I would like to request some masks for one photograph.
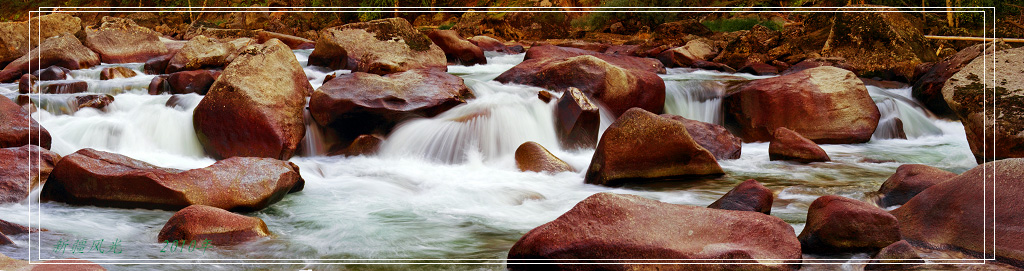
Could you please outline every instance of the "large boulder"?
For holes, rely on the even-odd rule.
[[[555,58],[541,58],[524,61],[498,76],[495,80],[504,83],[512,83],[528,85],[563,91],[571,87],[579,88],[591,97],[600,102],[616,116],[633,107],[639,107],[647,111],[659,113],[664,109],[665,97],[665,83],[656,73],[646,71],[621,68],[592,55],[579,55],[562,60]]]
[[[313,93],[309,103],[310,113],[320,126],[329,126],[342,133],[350,140],[358,135],[375,133],[386,134],[401,121],[415,117],[432,117],[465,102],[473,96],[461,78],[447,73],[440,69],[418,69],[382,76],[370,73],[358,72],[341,75],[327,82]]]
[[[5,97],[0,98],[0,148],[19,147],[25,145],[39,145],[45,149],[49,149],[51,144],[51,137],[47,130],[39,125],[36,121],[15,102]]]
[[[706,61],[711,60],[714,56],[718,54],[718,49],[700,40],[692,40],[683,46],[670,49],[664,51],[658,55],[658,59],[667,67],[693,67],[694,62],[699,60]]]
[[[48,38],[66,33],[73,34],[77,33],[82,30],[81,19],[72,16],[67,13],[53,13],[48,15],[36,16],[27,22],[23,21],[19,22],[4,22],[0,23],[0,64],[10,62],[28,53],[31,49],[36,48],[42,39],[44,40]]]
[[[905,164],[898,167],[895,173],[888,178],[881,186],[878,191],[879,196],[879,206],[886,207],[904,204],[916,195],[928,188],[934,185],[945,181],[958,175],[957,174],[930,166],[918,164]]]
[[[448,63],[470,66],[478,64],[487,64],[487,61],[480,47],[463,38],[454,30],[436,30],[429,33],[428,36],[434,44],[441,48],[445,53]]]
[[[697,177],[707,175],[720,175],[724,173],[712,154],[693,140],[682,123],[668,118],[662,117],[638,108],[634,108],[627,111],[608,127],[601,138],[587,171],[585,178],[585,183],[609,186],[619,186],[633,182]]]
[[[831,253],[877,251],[891,244],[900,240],[900,225],[895,217],[884,210],[865,202],[839,196],[828,195],[820,197],[813,202],[808,210],[806,225],[798,237],[804,253],[818,254]]]
[[[254,40],[249,38],[243,38],[227,41],[220,41],[208,38],[205,36],[199,35],[191,39],[175,54],[169,60],[166,67],[166,73],[174,73],[179,71],[192,70],[196,70],[206,68],[218,68],[226,66],[237,56],[239,52],[250,45],[254,44]]]
[[[575,169],[557,157],[552,154],[540,144],[532,141],[528,141],[520,145],[515,152],[515,158],[517,167],[522,171],[545,172],[557,173],[562,172],[573,172]]]
[[[760,212],[766,214],[770,214],[773,201],[774,201],[774,193],[769,189],[753,179],[748,179],[732,189],[720,198],[708,206],[708,208],[728,210]]]
[[[305,134],[304,111],[307,96],[312,90],[304,72],[291,50],[280,41],[271,40],[263,44],[251,46],[245,49],[227,66],[195,109],[193,121],[199,140],[210,155],[220,158],[239,156],[252,157],[290,158]]]
[[[202,95],[206,95],[213,84],[221,73],[217,71],[207,70],[195,70],[193,71],[183,71],[177,72],[167,75],[163,75],[154,77],[149,87],[149,94],[155,95],[166,92],[173,94],[179,94],[196,93]]]
[[[778,127],[772,136],[774,136],[769,145],[769,157],[771,161],[781,160],[790,161],[794,161],[802,163],[823,162],[829,162],[830,158],[824,150],[812,141],[785,127]]]
[[[778,127],[786,127],[817,143],[832,144],[863,143],[870,140],[881,115],[863,83],[854,73],[838,68],[825,66],[805,70],[787,75],[752,81],[741,86],[727,95],[724,100],[727,122],[737,123],[740,137],[746,142],[767,141],[772,140],[772,134]]]
[[[570,86],[557,101],[554,112],[555,116],[555,131],[561,143],[563,149],[591,148],[596,147],[600,125],[600,114],[598,106],[590,101],[590,100],[583,92],[576,88]],[[545,90],[539,93],[546,93]]]
[[[314,50],[309,57],[310,64],[324,66],[334,69],[346,68],[353,71],[373,73],[380,75],[405,71],[418,68],[431,67],[439,67],[446,70],[447,63],[444,52],[427,37],[419,32],[407,21],[401,18],[383,19],[349,24],[325,29],[321,31]]]
[[[86,148],[64,157],[55,166],[41,192],[41,199],[80,205],[91,205],[124,208],[146,208],[176,210],[195,204],[207,205],[228,210],[249,211],[260,210],[282,199],[287,193],[301,191],[305,182],[299,174],[299,168],[290,162],[268,158],[236,157],[220,161],[206,168],[183,170],[159,167],[121,155]]]
[[[802,256],[793,228],[778,218],[755,212],[723,210],[665,203],[633,195],[599,193],[589,197],[558,218],[526,233],[511,249],[508,256],[510,270],[652,270],[723,270],[740,269],[763,270],[792,270]],[[656,261],[663,264],[637,264],[645,259],[682,259],[678,261]],[[536,265],[547,261],[530,261],[530,259],[552,259],[558,261],[550,266]],[[702,263],[684,259],[713,259]]]
[[[593,56],[611,64],[624,69],[644,71],[656,73],[666,73],[665,66],[659,61],[655,59],[628,56],[614,55],[576,48],[555,46],[551,45],[538,45],[530,48],[524,57],[524,61],[534,59],[546,59],[563,60],[569,58],[586,55]]]
[[[487,36],[475,36],[468,39],[471,43],[477,46],[484,51],[493,51],[506,54],[515,54],[522,53],[526,50],[523,50],[522,46],[508,46],[501,41],[491,37]]]
[[[979,255],[983,254],[990,255],[994,253],[996,260],[1020,267],[1024,267],[1024,226],[1024,196],[1024,188],[1020,185],[1024,180],[1024,158],[1009,158],[980,165],[958,176],[932,186],[918,194],[892,213],[899,220],[901,236],[913,244],[934,248],[962,250]]]
[[[991,54],[994,49],[1005,49],[998,46],[1001,44],[991,44],[986,48],[986,44],[978,44],[966,48],[957,53],[931,65],[914,83],[912,91],[913,97],[922,103],[927,109],[936,114],[946,116],[955,115],[943,97],[942,90],[947,81],[954,75],[976,58],[985,54]]]
[[[162,242],[201,243],[207,240],[213,245],[233,245],[272,235],[262,219],[233,213],[220,208],[202,205],[191,205],[176,212],[165,224],[158,234],[158,241]]]
[[[44,69],[37,70],[32,72],[32,75],[36,76],[40,81],[61,80],[65,80],[72,72],[67,68],[59,66],[51,66]]]
[[[1024,77],[1020,76],[1020,71],[1024,70],[1024,47],[998,51],[987,57],[977,57],[949,79],[943,87],[942,92],[944,98],[951,109],[963,123],[969,145],[978,163],[1000,159],[1024,157]],[[990,60],[987,65],[985,59]]]
[[[46,181],[56,162],[60,159],[60,155],[34,145],[25,145],[25,146],[0,149],[0,185],[0,204],[6,203],[19,202],[26,199],[31,191]]]
[[[105,63],[117,63],[144,62],[152,58],[167,54],[168,51],[164,43],[160,41],[160,34],[147,28],[138,25],[130,19],[105,16],[98,27],[92,26],[86,27],[83,41],[86,46],[99,54],[101,60]]]
[[[85,46],[74,36],[70,34],[64,34],[43,40],[38,47],[7,65],[0,73],[0,82],[12,82],[20,78],[22,74],[31,73],[30,66],[35,68],[42,67],[47,67],[55,65],[73,70],[88,68],[100,64],[100,59],[98,55]]]
[[[742,140],[729,132],[725,127],[715,124],[687,119],[681,116],[669,114],[662,114],[661,116],[675,120],[684,124],[688,133],[699,145],[713,154],[717,160],[730,159],[737,159],[741,157]]]

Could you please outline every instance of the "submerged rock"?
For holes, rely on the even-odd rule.
[[[554,112],[555,116],[555,131],[561,143],[562,148],[567,149],[592,148],[596,146],[600,124],[600,116],[599,109],[583,92],[576,88],[570,86],[557,101]],[[545,90],[539,93],[547,93]]]
[[[381,75],[429,67],[447,69],[444,51],[436,45],[427,37],[419,32],[407,21],[401,18],[383,19],[349,24],[325,29],[321,31],[314,50],[309,57],[310,65],[326,66],[332,69],[346,68],[356,72],[367,72]]]
[[[0,82],[10,82],[20,78],[23,74],[31,72],[29,67],[46,67],[55,65],[73,70],[89,68],[101,63],[98,55],[84,45],[72,34],[63,34],[63,35],[52,37],[41,42],[40,46],[21,57],[16,59],[6,66],[0,73]]]
[[[278,40],[271,40],[263,44],[251,46],[242,51],[236,59],[229,64],[213,84],[207,94],[195,109],[193,119],[198,138],[208,153],[217,158],[226,158],[238,156],[249,157],[268,157],[286,160],[291,157],[305,134],[304,110],[307,95],[313,91],[303,70],[290,49]]]
[[[434,44],[441,48],[445,53],[448,63],[469,66],[480,64],[488,64],[481,48],[467,40],[463,39],[455,30],[436,30],[429,33],[428,36]]]
[[[262,219],[233,213],[219,208],[202,205],[192,205],[178,211],[171,217],[158,234],[158,242],[166,241],[188,243],[196,242],[200,244],[206,240],[210,240],[212,245],[233,245],[272,235]]]
[[[984,56],[976,58],[949,79],[943,87],[942,92],[944,98],[951,109],[963,123],[969,145],[978,163],[1007,158],[1024,158],[1024,77],[1020,76],[1020,71],[1024,69],[1024,47],[997,51],[986,58],[995,63],[986,64]],[[986,78],[990,81],[984,82]],[[995,82],[991,81],[995,77]]]
[[[207,205],[228,210],[251,211],[262,209],[282,199],[287,193],[301,191],[304,184],[297,166],[289,162],[269,158],[237,157],[219,161],[211,166],[187,171],[160,167],[117,154],[93,150],[86,148],[64,157],[55,166],[42,190],[40,197],[44,199],[78,205],[89,205],[124,208],[146,208],[176,210],[195,204]]]
[[[160,34],[147,28],[138,25],[130,19],[106,16],[102,17],[102,24],[97,27],[90,26],[85,28],[84,45],[98,54],[103,63],[119,63],[144,62],[155,57],[167,54],[168,50],[160,39]]]
[[[694,177],[708,175],[719,175],[724,173],[712,154],[693,140],[682,123],[668,118],[662,117],[638,108],[634,108],[627,111],[608,127],[601,138],[587,171],[584,182],[594,184],[609,186],[619,186],[629,183]]]
[[[781,219],[755,212],[731,211],[665,203],[636,196],[607,193],[599,193],[589,197],[555,220],[540,226],[525,234],[511,249],[508,256],[510,270],[558,269],[563,270],[620,270],[729,269],[792,270],[802,257],[799,243],[792,228]],[[715,259],[714,264],[674,265],[681,262],[692,263],[694,261],[658,261],[666,264],[637,264],[633,261],[621,259]],[[528,259],[558,259],[552,266],[539,265]],[[593,262],[577,259],[606,259],[607,264],[576,264]],[[742,259],[795,259],[791,260],[758,260],[756,265]],[[749,263],[732,265],[728,263]]]
[[[19,147],[4,148],[0,149],[0,204],[20,202],[26,199],[32,190],[45,182],[57,161],[60,160],[60,155],[35,145],[26,145]],[[15,234],[10,232],[3,232],[7,234]]]
[[[900,240],[900,224],[895,217],[884,210],[865,202],[838,196],[827,195],[820,197],[813,202],[808,210],[806,226],[798,237],[800,241],[803,252],[815,254],[851,252],[876,251]]]
[[[831,161],[826,152],[819,146],[812,141],[791,130],[784,127],[780,127],[774,131],[774,137],[769,146],[769,156],[771,161],[781,160],[794,161],[802,163],[823,162]]]
[[[729,191],[720,198],[708,206],[708,208],[728,210],[760,212],[766,214],[770,214],[773,201],[774,201],[774,195],[772,191],[752,178],[741,183]]]
[[[47,130],[39,125],[35,120],[16,103],[10,99],[4,97],[0,99],[0,148],[18,147],[31,144],[40,146],[45,149],[49,149],[51,145],[51,136]]]
[[[932,186],[957,176],[957,174],[929,166],[917,164],[905,164],[898,167],[895,173],[886,180],[881,186],[877,192],[882,196],[879,200],[879,205],[883,207],[902,205],[919,193]]]
[[[716,124],[687,119],[681,116],[669,114],[662,114],[661,116],[675,120],[684,124],[688,133],[694,141],[714,155],[717,160],[732,159],[737,159],[741,157],[742,140],[729,132],[726,128]]]
[[[520,145],[515,152],[515,158],[517,167],[522,171],[545,172],[555,173],[564,172],[575,172],[574,168],[552,154],[540,144],[532,141],[528,141]]]

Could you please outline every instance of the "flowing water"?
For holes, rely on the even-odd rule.
[[[105,265],[108,269],[153,268],[172,270],[194,270],[196,265],[137,266],[162,259],[191,259],[176,262],[192,263],[202,259],[256,259],[244,261],[218,260],[212,269],[261,268],[400,269],[404,267],[385,265],[314,265],[310,263],[367,263],[344,259],[392,259],[391,263],[449,263],[437,259],[493,259],[489,261],[465,261],[487,265],[435,265],[416,268],[465,269],[504,269],[501,264],[511,246],[527,231],[554,219],[591,194],[602,192],[634,194],[670,203],[706,206],[745,179],[756,179],[777,193],[771,213],[791,224],[797,234],[802,229],[809,204],[820,195],[834,194],[863,200],[903,163],[922,163],[959,173],[975,166],[961,123],[935,119],[905,95],[910,90],[869,88],[884,121],[899,117],[908,139],[892,139],[890,134],[878,134],[867,144],[821,145],[833,160],[829,163],[799,164],[768,160],[768,143],[744,143],[740,159],[719,161],[727,175],[712,179],[612,188],[583,184],[583,175],[595,150],[561,150],[554,132],[553,105],[536,99],[539,88],[501,84],[491,80],[523,59],[523,55],[488,55],[489,65],[449,67],[449,72],[463,77],[477,98],[433,118],[412,120],[398,126],[383,144],[379,154],[371,156],[325,157],[319,128],[311,124],[301,155],[293,158],[306,182],[305,188],[266,209],[244,214],[261,218],[276,236],[237,246],[212,248],[203,252],[167,253],[155,238],[173,211],[105,208],[44,202],[35,207],[39,190],[23,203],[0,205],[0,219],[50,230],[39,234],[42,244],[30,243],[28,234],[11,236],[18,246],[0,246],[0,252],[14,258],[44,258],[81,258],[103,263],[130,263],[122,265]],[[203,167],[216,162],[204,154],[192,127],[192,113],[202,97],[198,95],[147,95],[142,82],[149,82],[151,74],[105,82],[96,79],[96,68],[72,72],[74,78],[89,82],[91,92],[113,94],[116,100],[103,110],[85,108],[69,114],[40,110],[33,115],[54,136],[52,150],[64,156],[85,147],[115,152],[161,166],[184,169]],[[666,112],[721,124],[724,82],[764,77],[672,68],[665,76],[667,92]],[[551,174],[517,171],[512,153],[524,141],[537,141],[579,171]],[[55,253],[55,243],[80,240],[120,241],[122,253]],[[317,88],[329,73],[349,73],[306,66],[310,83]],[[0,90],[7,97],[16,97],[17,85],[5,84]],[[297,57],[304,67],[310,50],[296,50]],[[606,114],[602,119],[602,131],[614,119]],[[260,264],[258,259],[273,259],[279,265]],[[138,70],[138,64],[124,65]]]

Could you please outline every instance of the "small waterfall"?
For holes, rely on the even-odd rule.
[[[79,97],[94,95],[97,94],[81,93],[76,94],[38,94],[24,95],[35,105],[39,108],[48,112],[52,115],[67,115],[72,114],[80,110],[80,102]]]
[[[666,92],[665,113],[678,115],[690,119],[710,123],[723,125],[723,116],[722,98],[725,92],[725,86],[721,81],[703,80],[698,80],[666,80]]]
[[[514,153],[518,146],[527,141],[535,141],[548,148],[558,148],[558,141],[554,131],[553,112],[554,103],[546,104],[537,98],[538,88],[515,86],[507,86],[494,82],[476,83],[473,89],[478,98],[447,111],[433,118],[412,120],[402,124],[394,130],[381,147],[381,156],[398,158],[405,157],[415,157],[443,163],[461,163],[467,161],[470,156],[479,155],[485,160],[491,160]]]
[[[307,100],[307,105],[304,111],[304,120],[306,127],[305,135],[300,145],[300,155],[308,157],[317,156],[322,156],[326,154],[327,150],[323,128],[318,125],[312,117],[308,109],[308,98]]]
[[[942,130],[934,124],[933,118],[933,114],[926,109],[914,100],[910,98],[910,88],[896,89],[884,89],[872,86],[868,86],[869,93],[878,108],[881,115],[878,126],[875,131],[872,137],[876,139],[884,139],[903,138],[912,139],[926,136],[943,135]]]

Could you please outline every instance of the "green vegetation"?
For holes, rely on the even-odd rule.
[[[440,30],[447,30],[452,29],[455,25],[455,23],[453,22],[448,22],[450,23],[445,23],[440,25],[438,28]]]
[[[763,21],[756,18],[737,18],[735,19],[721,19],[701,22],[706,26],[713,31],[718,32],[730,32],[742,30],[750,30],[756,25],[761,25],[773,30],[782,30],[782,25],[777,22],[769,20],[765,20]]]

